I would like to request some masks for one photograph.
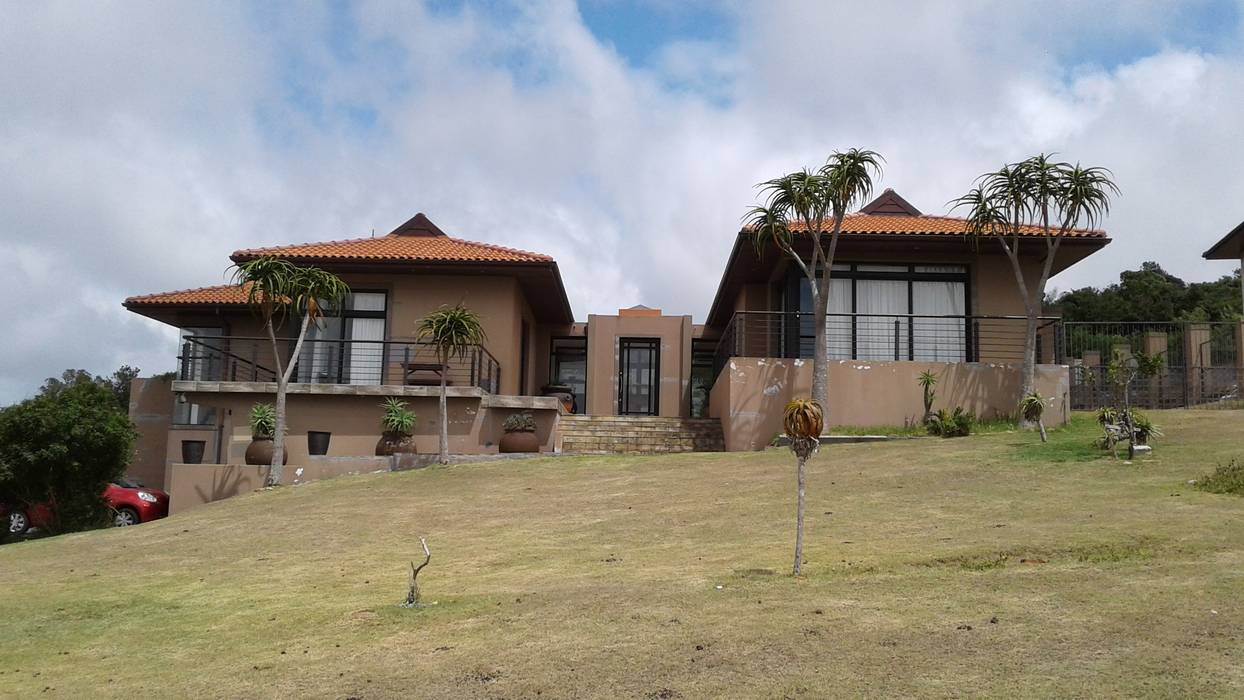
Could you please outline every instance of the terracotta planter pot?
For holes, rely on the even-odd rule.
[[[330,443],[331,436],[331,432],[319,431],[308,431],[307,435],[308,449],[309,454],[319,456],[327,455]]]
[[[272,460],[274,445],[272,437],[253,437],[252,441],[245,451],[245,460],[246,464],[259,466],[270,465]],[[288,464],[288,448],[283,453],[282,465]]]
[[[499,443],[499,451],[502,453],[534,453],[539,451],[540,446],[540,442],[535,432],[515,431],[517,432],[508,432],[503,435]]]
[[[182,440],[181,444],[182,462],[186,464],[201,464],[204,454],[206,441],[202,440]]]
[[[389,456],[395,454],[410,454],[417,453],[414,439],[412,435],[389,431],[383,433],[376,446],[375,451],[375,456]]]

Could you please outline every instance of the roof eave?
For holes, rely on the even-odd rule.
[[[1204,252],[1202,258],[1209,260],[1233,260],[1239,258],[1244,252],[1244,222],[1242,222]],[[1234,254],[1228,251],[1234,243]]]

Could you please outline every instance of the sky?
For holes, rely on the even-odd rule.
[[[646,1],[262,3],[121,1],[0,3],[0,288],[13,314],[0,341],[0,405],[31,395],[45,378],[72,366],[106,374],[126,363],[152,374],[175,368],[176,330],[122,309],[126,296],[224,283],[229,253],[238,248],[384,234],[421,210],[452,236],[548,253],[557,259],[577,319],[640,303],[703,321],[755,183],[805,166],[816,167],[835,149],[871,147],[887,159],[882,181],[927,213],[939,213],[981,173],[1041,151],[1112,170],[1121,191],[1105,224],[1115,243],[1051,281],[1058,290],[1107,283],[1149,259],[1190,282],[1216,278],[1235,269],[1199,255],[1244,218],[1244,0],[1181,3],[1137,0],[1084,2],[752,2]]]

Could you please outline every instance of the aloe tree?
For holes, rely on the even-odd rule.
[[[444,306],[427,316],[418,324],[416,332],[419,340],[433,345],[441,365],[439,402],[440,422],[439,461],[442,465],[448,463],[448,421],[446,392],[448,364],[451,357],[465,358],[472,347],[482,344],[487,338],[479,315],[459,303],[452,307]]]
[[[276,385],[274,442],[272,462],[267,481],[270,486],[281,482],[284,453],[284,437],[286,430],[286,398],[288,385],[298,362],[306,336],[311,326],[324,316],[337,313],[350,291],[348,285],[337,276],[315,267],[302,267],[273,256],[264,256],[235,265],[232,274],[233,279],[245,292],[248,305],[259,315],[272,346]],[[283,361],[276,331],[290,317],[299,319],[299,330],[288,362]]]
[[[824,427],[822,406],[815,400],[795,398],[786,404],[783,414],[783,426],[790,443],[791,450],[797,456],[797,494],[796,535],[794,556],[793,575],[801,576],[803,556],[803,537],[806,500],[806,461],[819,449],[819,439]]]
[[[999,170],[981,175],[967,194],[951,202],[954,208],[967,210],[968,232],[977,246],[982,239],[995,239],[1009,260],[1026,313],[1025,339],[1020,399],[1035,392],[1036,334],[1047,283],[1062,240],[1072,231],[1082,228],[1095,228],[1109,212],[1111,197],[1120,193],[1108,169],[1054,161],[1052,155],[1043,153],[1018,162],[1003,165]],[[1021,240],[1039,239],[1037,252],[1041,257],[1041,266],[1035,280],[1025,274],[1020,253],[1032,251],[1029,245],[1021,246]],[[1021,414],[1020,424],[1031,428],[1031,423]]]
[[[835,151],[818,171],[802,170],[758,184],[765,202],[751,209],[745,216],[745,223],[752,232],[752,239],[758,253],[772,245],[795,263],[810,285],[814,334],[812,399],[824,407],[828,406],[828,352],[827,317],[832,267],[844,217],[856,205],[871,196],[875,178],[880,179],[883,158],[874,151],[853,148],[846,151]],[[799,250],[801,238],[809,241],[810,257],[805,259]]]

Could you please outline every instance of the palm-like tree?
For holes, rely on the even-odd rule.
[[[448,424],[446,382],[449,360],[456,356],[463,359],[474,346],[480,345],[487,339],[480,316],[460,303],[452,307],[443,306],[423,319],[416,328],[418,340],[431,344],[436,351],[442,367],[439,400],[440,424],[439,461],[442,465],[448,463]]]
[[[806,461],[819,449],[819,438],[824,426],[822,406],[816,400],[794,399],[785,406],[783,417],[783,425],[792,450],[797,457],[797,496],[796,535],[793,572],[795,576],[801,575],[803,554],[803,531],[806,500]]]
[[[233,267],[232,280],[246,291],[247,303],[259,314],[272,345],[277,387],[275,405],[276,421],[273,439],[273,457],[267,481],[270,486],[281,482],[284,453],[284,436],[286,429],[286,397],[288,385],[298,361],[309,327],[325,315],[336,314],[350,291],[348,285],[337,276],[314,267],[302,267],[272,256],[263,256]],[[288,363],[283,362],[275,330],[290,316],[301,317],[299,332]]]
[[[1009,260],[1026,312],[1025,344],[1020,398],[1027,397],[1035,392],[1036,334],[1047,282],[1061,242],[1068,232],[1081,228],[1095,228],[1109,212],[1111,198],[1120,192],[1107,169],[1055,161],[1051,154],[1042,153],[1019,162],[1004,165],[999,170],[981,175],[967,194],[951,202],[954,209],[967,209],[968,231],[977,245],[982,238],[996,239]],[[1020,261],[1021,234],[1030,239],[1035,231],[1044,246],[1042,267],[1034,285],[1026,277]],[[1031,422],[1021,414],[1021,425],[1030,426]]]
[[[826,322],[830,290],[831,271],[844,218],[848,211],[871,195],[875,178],[879,179],[884,159],[875,151],[853,148],[846,151],[835,151],[818,171],[801,170],[757,185],[763,193],[764,203],[751,209],[745,217],[745,223],[752,233],[757,252],[772,245],[794,262],[810,284],[814,329],[813,376],[812,399],[828,407],[828,343]],[[795,247],[800,236],[810,241],[810,258],[806,261]]]

